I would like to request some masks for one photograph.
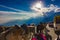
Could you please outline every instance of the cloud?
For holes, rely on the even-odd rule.
[[[9,9],[14,10],[19,12],[11,12],[11,11],[0,11],[0,24],[5,23],[11,21],[11,20],[27,20],[31,18],[37,18],[37,17],[42,17],[44,15],[44,13],[46,13],[46,12],[51,12],[51,11],[54,11],[54,12],[60,12],[60,8],[55,5],[52,4],[50,4],[49,7],[43,7],[43,8],[41,8],[41,10],[39,8],[31,9],[34,10],[33,12],[27,12],[27,11],[19,10],[14,8],[8,7],[7,6],[2,6],[2,5],[0,5],[1,7],[4,7]],[[35,9],[37,9],[35,10]],[[31,8],[32,8],[32,7]],[[37,11],[36,11],[37,10]]]
[[[21,20],[19,21],[24,20],[28,20],[30,18],[27,16],[20,16],[22,17],[18,16],[13,16],[15,15],[11,16],[12,15],[8,16],[4,16],[0,17],[0,24],[8,22],[14,20]]]
[[[60,12],[60,8],[58,6],[51,4],[47,6],[49,6],[50,7],[45,7],[37,8],[33,5],[31,8],[32,10],[43,14],[44,13],[53,11],[56,12]]]
[[[3,5],[0,5],[0,7],[3,7],[9,9],[14,10],[18,12],[26,12],[15,8],[14,8]]]
[[[60,12],[60,8],[58,8],[54,11],[56,12]]]
[[[8,8],[8,9],[15,10],[15,11],[18,11],[18,13],[15,12],[5,12],[5,13],[0,13],[0,14],[25,14],[25,15],[33,15],[33,17],[36,17],[36,16],[41,16],[41,15],[44,15],[42,13],[39,13],[39,12],[33,12],[33,14],[30,13],[30,14],[29,14],[29,12],[26,12],[27,11],[19,10],[20,9],[12,8],[12,7],[9,7],[4,5],[0,5],[1,7]],[[0,12],[2,12],[1,10]],[[37,13],[37,14],[36,14]],[[35,14],[36,14],[36,15]]]
[[[5,11],[0,11],[0,15],[8,14],[6,15],[10,14],[8,15],[13,14],[26,14],[28,13],[23,11],[21,12],[17,12]]]
[[[56,5],[50,4],[49,8],[48,10],[47,8],[48,12],[53,11],[55,12],[56,8],[58,11],[58,7]]]
[[[0,24],[8,22],[12,20],[27,20],[31,18],[35,18],[41,16],[42,16],[42,15],[36,12],[12,12],[4,11],[0,11]]]
[[[60,7],[59,7],[55,5],[51,4],[49,8],[50,10],[48,11],[60,12]]]

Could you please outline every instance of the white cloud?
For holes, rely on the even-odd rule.
[[[0,7],[3,7],[9,9],[14,10],[18,12],[26,12],[15,8],[14,8],[3,5],[0,5]]]
[[[0,14],[3,14],[1,15],[0,16],[0,24],[8,22],[12,20],[18,20],[16,19],[21,20],[27,20],[31,18],[35,18],[41,16],[42,16],[42,15],[36,12],[12,12],[4,11],[0,11]]]
[[[58,8],[54,10],[56,11],[54,12],[60,12],[60,8]]]
[[[5,14],[10,14],[8,15],[13,14],[28,14],[28,13],[23,11],[21,12],[17,12],[5,11],[0,11],[0,14],[4,15]]]
[[[4,16],[0,17],[0,24],[8,22],[14,20],[21,20],[19,21],[24,20],[26,20],[30,18],[27,16],[18,17],[16,16],[17,17],[11,16],[5,16],[3,17]]]
[[[51,4],[50,3],[49,7],[48,7],[36,8],[34,4],[31,8],[31,9],[35,11],[43,14],[44,13],[53,11],[56,12],[60,12],[60,8],[58,6]],[[39,6],[38,3],[37,5]]]
[[[11,8],[12,7],[2,6],[1,4],[0,6],[5,7],[5,8],[12,9],[12,10],[15,10],[19,12],[8,12],[8,11],[0,11],[0,25],[1,23],[5,23],[11,21],[11,20],[16,20],[16,19],[19,19],[19,20],[27,20],[31,18],[36,18],[37,17],[43,16],[44,14],[42,14],[47,12],[54,11],[54,12],[60,12],[60,8],[57,7],[56,5],[53,5],[53,4],[49,5],[49,7],[43,7],[43,8],[38,9],[34,7],[34,8],[31,7],[32,10],[36,11],[36,12],[27,12],[27,11],[18,10],[19,9]],[[36,10],[35,9],[36,9]],[[37,11],[36,10],[37,10]]]

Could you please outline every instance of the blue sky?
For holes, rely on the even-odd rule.
[[[4,5],[10,7],[11,7],[22,10],[29,11],[30,11],[30,8],[31,4],[32,4],[37,1],[42,1],[45,5],[46,6],[52,4],[59,6],[60,6],[60,0],[0,0],[0,5]],[[0,10],[4,10],[3,8],[0,8]],[[8,9],[5,9],[5,11],[6,10]]]
[[[44,15],[46,16],[46,18],[49,18],[50,17],[50,18],[53,18],[55,14],[53,13],[60,12],[60,0],[0,0],[0,24],[4,24],[4,23],[7,23],[14,20],[20,20],[20,21],[23,20],[24,22],[25,20],[30,20],[30,19],[32,20],[32,19],[35,19],[36,20],[36,19],[39,20],[39,23],[41,20],[38,19],[37,18],[39,18],[39,17],[42,18],[43,20],[46,20],[44,19]],[[41,1],[43,5],[43,7],[40,8],[41,10],[39,10],[39,8],[37,8],[35,9],[33,8],[35,5],[34,4],[39,2],[40,3]],[[43,13],[46,13],[43,15]],[[52,20],[52,19],[49,19]],[[36,10],[36,9],[38,9]],[[38,6],[39,6],[39,5]],[[31,18],[32,18],[32,19]]]

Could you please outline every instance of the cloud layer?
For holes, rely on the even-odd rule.
[[[4,11],[0,11],[0,23],[5,23],[12,20],[18,20],[16,19],[21,20],[27,20],[31,18],[35,18],[41,16],[42,16],[42,15],[36,12],[12,12]]]
[[[32,6],[31,9],[37,12],[44,13],[53,11],[56,12],[60,12],[60,8],[58,6],[52,4],[48,5],[48,7],[39,7],[41,8],[35,7],[35,5]],[[37,5],[38,5],[38,4],[37,3]]]
[[[60,12],[60,8],[55,5],[51,4],[50,3],[49,7],[45,7],[41,8],[41,11],[39,8],[31,7],[31,9],[35,11],[32,12],[23,11],[18,9],[17,9],[5,6],[1,5],[0,6],[3,7],[13,10],[18,11],[16,12],[4,11],[0,11],[0,24],[8,22],[12,20],[18,20],[16,19],[21,20],[27,20],[31,18],[43,17],[44,13],[46,15],[47,12],[51,12],[52,11],[56,12]],[[36,9],[37,10],[35,10],[35,9]],[[47,15],[48,15],[48,14],[47,13]]]

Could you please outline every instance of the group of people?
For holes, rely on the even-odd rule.
[[[40,23],[41,24],[37,25],[37,33],[36,33],[33,35],[31,40],[52,40],[52,38],[47,32],[46,28],[46,24]]]
[[[36,29],[37,33],[34,33],[31,39],[32,40],[52,40],[52,38],[47,32],[46,27],[46,23],[39,23],[41,24],[37,25],[37,31]],[[27,26],[28,25],[24,24],[20,26],[24,29],[24,30],[26,34],[28,33],[27,30],[28,32],[27,27]]]
[[[37,25],[37,31],[36,29],[37,33],[34,33],[31,39],[32,40],[52,40],[52,36],[48,34],[49,31],[50,30],[46,29],[46,25],[48,24],[45,23],[39,23],[41,24]],[[24,29],[24,30],[26,34],[28,33],[27,30],[27,26],[28,25],[24,24],[20,26]],[[60,39],[58,38],[57,38],[58,40]],[[59,34],[58,31],[57,33]]]

